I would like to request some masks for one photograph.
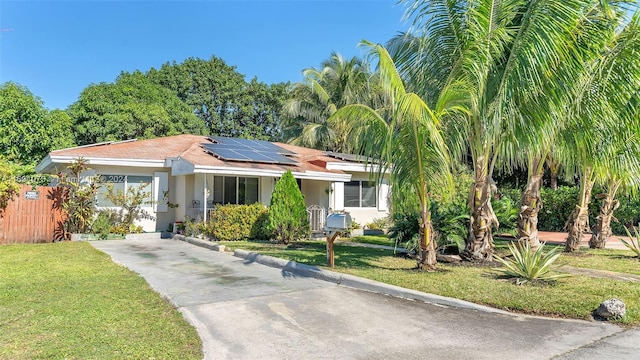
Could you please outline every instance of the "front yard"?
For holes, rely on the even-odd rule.
[[[438,264],[438,271],[430,273],[415,271],[415,261],[394,255],[390,250],[355,247],[344,244],[335,244],[335,271],[346,273],[415,290],[461,299],[510,311],[538,315],[583,319],[590,319],[592,311],[604,300],[614,297],[622,299],[627,304],[627,316],[617,322],[628,325],[640,325],[640,283],[634,282],[584,276],[575,276],[558,280],[555,284],[539,285],[515,285],[509,281],[501,279],[487,267]],[[261,242],[227,242],[221,243],[232,249],[243,249],[319,267],[326,267],[325,245],[324,241],[303,241],[287,246]],[[569,266],[640,274],[640,262],[632,257],[632,252],[621,250],[608,250],[600,251],[584,250],[575,255],[562,255],[559,261]],[[504,245],[500,245],[497,251],[504,252]]]
[[[123,267],[113,263],[109,256],[96,250],[87,243],[64,242],[51,244],[31,245],[9,245],[0,247],[0,358],[21,359],[48,358],[61,359],[113,358],[152,359],[202,359],[201,342],[194,328],[187,323],[179,312],[152,290],[143,278]]]

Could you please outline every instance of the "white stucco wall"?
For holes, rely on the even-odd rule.
[[[275,185],[275,178],[271,177],[261,177],[259,181],[259,198],[260,203],[268,206],[271,200],[271,196]]]
[[[384,178],[377,186],[376,191],[377,189],[376,207],[343,207],[342,210],[349,212],[353,220],[363,226],[371,222],[376,219],[387,217],[389,214],[389,205],[387,200],[389,192],[388,178]],[[337,202],[344,206],[344,183],[336,183],[340,189],[339,191],[334,191],[336,204]],[[370,177],[368,173],[364,173],[352,172],[352,181],[369,181]],[[336,210],[340,210],[338,207]]]
[[[96,165],[88,164],[92,170],[88,175],[94,174],[99,175],[119,175],[142,176],[149,176],[152,178],[151,195],[153,200],[157,202],[162,201],[163,197],[158,188],[154,186],[155,184],[153,179],[156,172],[165,172],[169,174],[170,170],[166,168],[140,168],[124,166],[118,166]],[[136,221],[136,224],[142,226],[144,232],[151,232],[167,230],[174,217],[174,210],[169,208],[167,211],[157,212],[155,210],[154,204],[145,204],[141,208],[155,218],[151,219],[144,219]],[[171,175],[169,178],[169,190],[172,186]],[[99,206],[98,210],[103,209]]]
[[[305,197],[305,201],[308,206],[314,205],[318,205],[326,209],[329,207],[329,196],[328,192],[331,185],[331,183],[327,181],[311,180],[302,180],[301,187],[301,191]]]

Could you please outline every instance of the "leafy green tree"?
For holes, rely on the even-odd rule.
[[[280,125],[281,113],[283,107],[286,100],[289,96],[288,83],[267,84],[260,82],[255,78],[248,83],[244,89],[245,95],[243,103],[239,104],[239,109],[233,129],[229,129],[229,135],[235,137],[274,141],[280,141],[282,138],[282,133]]]
[[[34,165],[43,158],[52,150],[59,148],[68,147],[73,145],[71,120],[65,113],[59,110],[47,112],[41,99],[34,95],[25,87],[15,83],[8,82],[0,85],[0,155],[9,161],[24,165]]]
[[[499,225],[491,204],[491,199],[496,189],[492,177],[495,167],[501,164],[509,164],[517,160],[516,148],[522,140],[537,134],[545,119],[540,110],[544,105],[531,100],[544,93],[555,103],[561,101],[557,85],[547,80],[568,58],[567,49],[575,41],[574,36],[584,12],[594,6],[596,0],[554,0],[544,1],[526,0],[500,1],[433,0],[408,2],[408,14],[414,17],[414,31],[397,37],[390,42],[389,46],[400,71],[412,90],[424,98],[431,108],[456,107],[462,110],[447,114],[442,118],[448,129],[449,148],[458,156],[469,154],[473,163],[474,180],[469,193],[469,204],[471,211],[469,235],[463,256],[470,260],[491,260],[494,249],[492,233]]]
[[[364,104],[352,104],[341,108],[331,116],[331,122],[346,130],[348,141],[355,145],[357,152],[377,161],[368,163],[376,181],[380,181],[388,169],[391,173],[392,199],[395,209],[400,204],[417,204],[420,215],[419,245],[417,265],[420,269],[433,269],[436,265],[436,247],[431,210],[431,192],[437,189],[453,189],[449,153],[442,136],[439,117],[441,114],[432,109],[415,93],[407,92],[393,61],[384,47],[364,42],[378,59],[379,77],[389,103],[381,109],[374,109]]]
[[[13,197],[19,193],[20,189],[19,184],[15,180],[11,165],[0,159],[0,217],[6,207]]]
[[[287,87],[284,83],[269,85],[259,82],[254,78],[248,84],[243,75],[237,72],[234,66],[227,65],[222,59],[213,56],[208,60],[197,58],[189,58],[181,63],[166,63],[159,68],[150,70],[145,74],[152,82],[171,90],[183,101],[188,104],[193,113],[203,121],[211,134],[233,137],[238,137],[271,140],[277,140],[280,136],[279,121],[282,104],[288,96]]]
[[[334,52],[329,59],[322,62],[320,69],[310,68],[303,71],[304,81],[293,86],[292,96],[285,104],[284,111],[287,116],[283,125],[285,140],[296,145],[326,150],[341,151],[350,151],[349,145],[340,130],[331,125],[327,120],[336,110],[349,104],[361,103],[376,107],[368,100],[374,98],[375,92],[372,88],[370,82],[372,76],[369,65],[363,60],[356,57],[346,60],[341,55]]]
[[[267,226],[268,232],[272,234],[276,241],[286,244],[298,239],[308,236],[310,229],[306,206],[304,198],[290,170],[288,169],[276,183],[271,199],[268,215]]]
[[[84,89],[75,103],[70,106],[69,113],[75,122],[75,129],[76,141],[80,145],[106,141],[113,141],[140,138],[149,138],[187,133],[194,134],[206,134],[206,129],[204,125],[178,97],[171,91],[158,85],[154,84],[141,73],[137,72],[120,74],[114,83],[106,83],[94,84]]]

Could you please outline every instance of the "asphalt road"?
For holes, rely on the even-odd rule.
[[[151,240],[119,240],[90,242],[94,247],[110,255],[115,261],[142,275],[156,291],[173,303],[196,328],[202,339],[205,359],[510,359],[548,359],[560,356],[564,359],[607,358],[617,341],[638,343],[638,332],[622,332],[621,328],[604,323],[553,319],[489,312],[414,301],[346,287],[266,266],[171,239]],[[637,345],[613,351],[626,359],[626,352],[638,354]]]

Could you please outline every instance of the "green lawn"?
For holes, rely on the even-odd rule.
[[[374,235],[376,236],[368,235],[363,236],[359,236],[350,238],[342,238],[339,240],[347,242],[366,243],[378,245],[391,246],[395,246],[395,241],[386,236],[382,235]]]
[[[109,257],[83,242],[64,242],[52,244],[0,246],[0,359],[19,359],[49,358],[58,359],[105,359],[110,358],[155,359],[202,359],[201,342],[196,332],[176,310],[149,287],[143,278],[123,267],[113,263]]]
[[[516,285],[506,280],[501,279],[487,267],[453,266],[439,263],[437,272],[421,272],[414,270],[416,263],[412,260],[394,256],[391,250],[371,249],[337,244],[335,248],[335,271],[346,273],[407,288],[469,301],[511,311],[539,315],[584,319],[589,319],[592,311],[604,300],[614,297],[620,298],[627,304],[627,317],[618,322],[629,325],[640,325],[640,286],[636,283],[606,279],[599,279],[582,276],[578,276],[562,279],[551,285]],[[306,264],[324,267],[326,265],[325,244],[321,241],[305,241],[288,246],[265,243],[241,242],[225,242],[224,245],[233,249],[245,249]],[[589,262],[590,268],[609,270],[637,269],[640,264],[624,252],[606,250],[601,253],[586,250],[585,256],[575,255],[562,255],[560,261],[568,265],[580,267],[580,261],[591,257],[595,259]],[[504,252],[504,246],[500,246],[500,252]]]

